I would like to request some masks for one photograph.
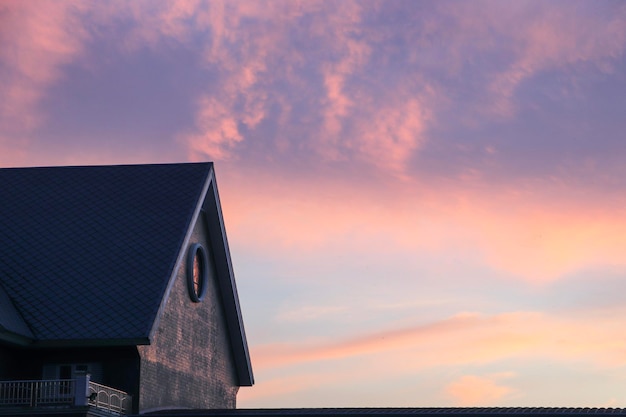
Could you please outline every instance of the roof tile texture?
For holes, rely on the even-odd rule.
[[[210,163],[195,164],[132,165],[114,166],[26,168],[0,169],[0,282],[37,339],[41,341],[60,340],[145,339],[150,332],[193,215],[212,167]]]

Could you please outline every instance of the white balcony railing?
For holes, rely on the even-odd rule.
[[[0,381],[0,405],[22,406],[35,407],[51,405],[62,405],[66,404],[70,405],[74,404],[75,398],[75,392],[76,380],[26,380],[24,381]]]
[[[132,405],[132,396],[122,391],[102,385],[93,382],[89,382],[89,393],[88,397],[89,401],[89,405],[92,405],[98,408],[105,409],[120,414],[126,414],[130,412]]]
[[[89,376],[85,375],[76,379],[60,380],[32,380],[10,381],[0,381],[0,407],[6,406],[19,407],[80,406],[91,406],[117,414],[127,414],[131,412],[132,402],[132,396],[122,391],[89,381]]]

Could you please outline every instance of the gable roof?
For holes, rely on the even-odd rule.
[[[0,311],[0,339],[9,342],[41,346],[112,345],[148,344],[154,331],[196,218],[204,208],[209,224],[209,237],[215,249],[218,277],[233,349],[242,385],[252,384],[252,375],[247,346],[213,170],[212,163],[20,168],[0,168]]]

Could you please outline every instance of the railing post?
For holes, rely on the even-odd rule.
[[[83,375],[78,375],[75,380],[75,385],[74,394],[75,392],[74,401],[74,406],[87,406],[88,404],[90,374],[85,374]]]
[[[31,388],[30,397],[30,405],[31,407],[35,407],[37,404],[37,397],[38,393],[40,390],[41,389],[38,382],[37,382],[34,384],[34,388]]]

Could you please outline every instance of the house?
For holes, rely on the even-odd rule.
[[[211,163],[18,168],[0,169],[0,415],[68,413],[74,415],[105,415],[109,413],[140,413],[171,409],[234,409],[238,388],[254,382],[213,167]]]

